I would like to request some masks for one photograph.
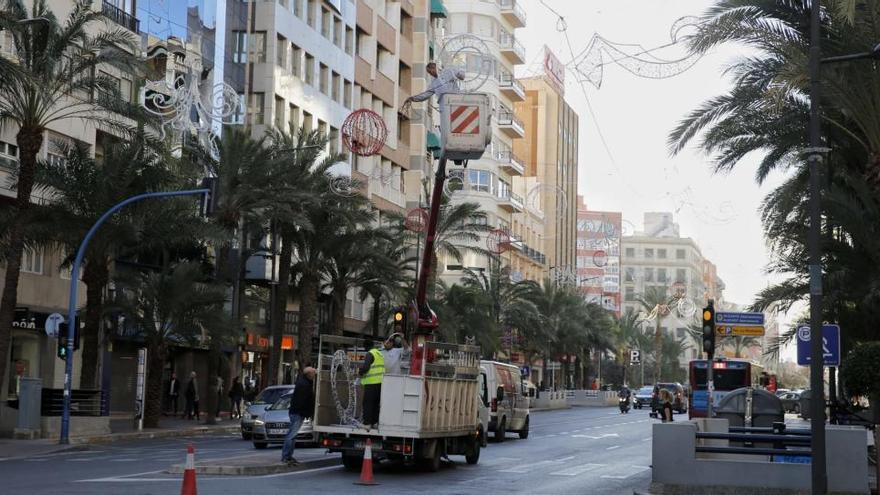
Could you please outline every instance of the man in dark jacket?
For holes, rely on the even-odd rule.
[[[288,432],[283,445],[281,461],[293,465],[297,465],[298,461],[293,457],[293,453],[295,445],[295,439],[304,420],[312,417],[314,412],[315,402],[315,397],[313,385],[316,374],[315,368],[311,367],[306,367],[296,381],[290,403],[289,412],[290,423]]]

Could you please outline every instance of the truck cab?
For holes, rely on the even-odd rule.
[[[529,436],[529,400],[526,383],[522,378],[518,367],[510,364],[493,361],[482,360],[480,364],[480,378],[483,400],[489,407],[489,422],[487,431],[493,432],[493,437],[496,442],[503,442],[506,437],[507,432],[516,432],[522,440]]]

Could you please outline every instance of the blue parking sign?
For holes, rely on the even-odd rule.
[[[840,362],[840,329],[839,325],[823,325],[822,329],[824,366],[839,366]],[[800,326],[797,332],[797,361],[799,365],[806,366],[811,363],[811,352],[810,348],[811,330],[809,326]]]

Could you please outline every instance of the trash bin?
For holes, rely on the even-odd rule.
[[[715,417],[728,419],[730,426],[765,427],[772,427],[774,422],[784,422],[784,411],[781,400],[772,393],[762,389],[754,389],[747,387],[733,390],[722,398],[715,410]]]

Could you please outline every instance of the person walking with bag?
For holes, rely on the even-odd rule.
[[[309,419],[313,416],[315,405],[315,397],[313,385],[316,374],[316,369],[312,367],[306,367],[296,381],[290,403],[289,412],[290,423],[287,435],[285,438],[282,450],[281,462],[291,465],[298,465],[299,463],[293,456],[297,434],[305,419]]]
[[[244,390],[239,377],[235,377],[228,393],[231,402],[230,411],[230,416],[232,419],[241,418],[241,404],[244,394]]]

